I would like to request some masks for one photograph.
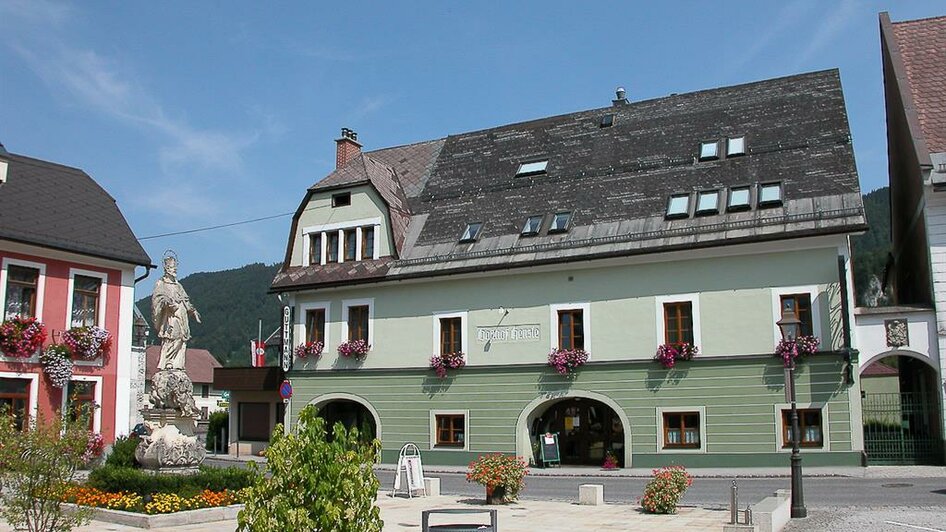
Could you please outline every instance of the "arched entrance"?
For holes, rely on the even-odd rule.
[[[556,398],[537,399],[524,409],[517,424],[517,452],[521,455],[534,457],[532,447],[540,435],[548,432],[558,433],[561,463],[565,465],[586,465],[600,467],[603,463],[606,453],[611,451],[621,467],[630,467],[630,436],[628,420],[623,410],[611,398],[592,392],[572,391],[568,395]]]
[[[377,413],[371,405],[362,398],[349,394],[326,394],[315,399],[310,403],[317,408],[319,416],[326,420],[326,424],[330,437],[336,423],[341,423],[348,429],[357,428],[360,434],[367,440],[381,437],[380,420]]]
[[[861,374],[861,396],[865,452],[869,465],[939,465],[943,463],[943,441],[936,371],[930,364],[928,358],[920,354],[902,350],[894,350],[875,356],[865,364]]]

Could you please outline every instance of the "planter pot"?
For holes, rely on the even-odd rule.
[[[506,488],[503,486],[489,487],[488,485],[486,488],[486,504],[506,504]]]

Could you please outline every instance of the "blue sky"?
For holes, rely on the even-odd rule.
[[[530,2],[299,2],[279,9],[265,2],[106,2],[62,3],[43,0],[0,0],[0,139],[9,151],[84,168],[115,197],[134,231],[142,237],[294,211],[307,187],[334,169],[334,141],[341,127],[355,128],[367,150],[610,104],[615,86],[625,85],[630,99],[637,100],[835,67],[841,72],[863,192],[886,185],[886,153],[878,13],[888,9],[894,21],[946,14],[943,2],[825,2],[820,0],[633,3],[556,1]],[[182,275],[283,259],[290,220],[288,216],[257,223],[142,242],[156,263],[168,247],[179,252]]]

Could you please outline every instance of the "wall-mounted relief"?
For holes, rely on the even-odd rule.
[[[909,345],[908,323],[906,319],[890,319],[884,321],[886,341],[887,346],[896,348]]]

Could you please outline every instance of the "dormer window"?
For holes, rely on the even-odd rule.
[[[545,174],[548,162],[548,160],[542,160],[533,162],[525,163],[520,164],[515,177],[524,177]]]
[[[462,243],[474,242],[478,237],[483,224],[480,222],[476,222],[472,223],[469,223],[466,227],[460,238],[459,242]]]
[[[696,214],[700,215],[715,214],[719,211],[719,190],[713,190],[711,191],[704,191],[699,193],[698,196],[696,210]]]
[[[719,141],[707,141],[701,143],[700,150],[699,160],[702,161],[714,160],[719,158]]]
[[[736,211],[743,211],[751,209],[750,200],[750,187],[748,186],[730,187],[727,210],[731,212]]]
[[[602,116],[598,127],[604,128],[611,127],[614,122],[614,114],[609,114]]]
[[[521,233],[522,236],[534,236],[538,234],[541,228],[543,217],[544,216],[539,215],[535,216],[530,216],[526,221]]]
[[[776,182],[774,183],[760,184],[759,190],[758,207],[772,207],[782,205],[782,199],[781,182]]]
[[[351,192],[341,193],[332,195],[332,207],[335,208],[339,207],[348,206],[351,204]]]
[[[571,214],[570,212],[559,212],[554,214],[548,233],[558,233],[565,232],[568,230]]]
[[[745,136],[741,136],[737,137],[732,137],[728,139],[727,144],[727,157],[731,157],[745,155],[746,151],[745,140]]]
[[[689,217],[689,208],[690,194],[674,194],[669,198],[666,214],[666,219],[683,218]]]

